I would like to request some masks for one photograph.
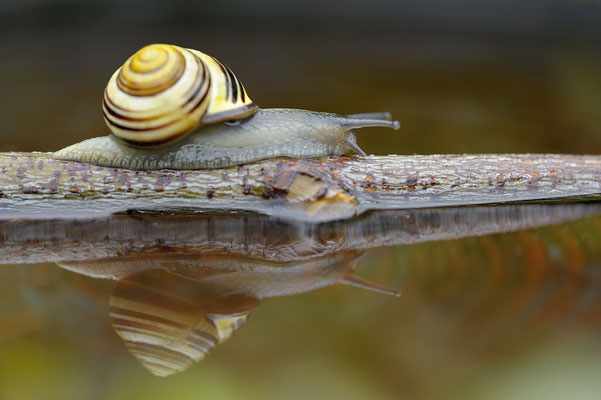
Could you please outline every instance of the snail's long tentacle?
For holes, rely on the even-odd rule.
[[[396,130],[400,128],[400,124],[399,121],[391,121],[384,119],[353,118],[347,117],[342,117],[340,123],[344,128],[348,129],[352,129],[368,127],[389,127]]]
[[[374,112],[370,113],[366,113],[350,114],[346,115],[347,118],[356,119],[374,119],[391,120],[392,116],[390,112]]]
[[[357,287],[368,290],[373,292],[391,295],[396,297],[400,297],[402,292],[400,289],[393,289],[382,286],[370,281],[366,280],[355,275],[351,275],[339,282],[347,285]]]

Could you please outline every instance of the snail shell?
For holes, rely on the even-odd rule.
[[[248,117],[257,111],[258,107],[249,98],[243,86],[230,69],[215,59],[198,51],[165,44],[154,44],[142,48],[127,60],[124,65],[113,74],[105,90],[102,107],[105,121],[115,138],[132,146],[144,147],[160,145],[178,140],[201,125]]]
[[[198,51],[165,44],[155,44],[144,47],[127,60],[112,76],[104,93],[103,104],[104,118],[113,135],[86,140],[54,153],[57,158],[106,166],[145,170],[168,168],[173,169],[191,169],[222,168],[280,156],[303,158],[346,154],[353,151],[365,155],[356,142],[355,129],[372,126],[399,128],[399,121],[391,121],[388,113],[355,114],[346,116],[293,109],[259,109],[248,96],[242,84],[228,67],[212,57]]]

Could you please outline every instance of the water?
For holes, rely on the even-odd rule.
[[[0,227],[3,264],[1,269],[0,392],[1,398],[162,398],[171,393],[179,398],[215,397],[232,398],[324,397],[369,398],[501,398],[549,398],[559,394],[583,399],[598,393],[601,274],[601,253],[598,245],[601,205],[594,203],[452,208],[373,212],[357,219],[321,224],[279,221],[260,216],[163,216],[123,215],[97,220],[4,221]]]
[[[322,224],[291,223],[254,215],[174,217],[137,213],[90,220],[0,220],[0,390],[0,400],[45,399],[290,399],[321,398],[368,399],[595,399],[600,396],[601,205],[576,203],[430,209],[372,212],[356,219]],[[373,129],[358,133],[358,143],[368,154],[549,153],[601,154],[601,95],[598,4],[594,2],[454,2],[452,6],[436,0],[425,2],[351,1],[346,7],[312,0],[294,6],[281,2],[147,2],[57,2],[2,2],[0,13],[3,82],[0,94],[0,151],[54,151],[84,139],[107,134],[100,108],[102,90],[112,72],[139,47],[154,42],[172,43],[205,51],[229,65],[260,107],[293,107],[347,114],[388,110],[403,125],[399,132]],[[156,330],[159,319],[177,320],[177,328]],[[130,322],[144,313],[147,326]]]

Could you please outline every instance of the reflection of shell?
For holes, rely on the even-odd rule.
[[[230,119],[246,118],[258,109],[248,97],[241,83],[227,67],[215,59],[198,51],[165,44],[154,44],[142,48],[127,60],[124,65],[115,72],[109,81],[104,94],[103,107],[105,121],[114,135],[122,141],[135,146],[157,145],[178,139],[202,124],[213,123]]]
[[[129,351],[148,369],[154,374],[160,376],[167,376],[185,369],[195,362],[202,359],[218,344],[226,340],[245,323],[248,310],[231,315],[212,315],[206,296],[195,282],[161,271],[149,271],[121,280],[117,285],[110,299],[110,315],[115,331],[124,341]],[[248,303],[251,309],[257,303],[241,297],[243,305]]]
[[[96,277],[119,279],[110,299],[110,315],[114,330],[124,341],[130,352],[148,369],[155,375],[166,376],[184,370],[193,363],[202,359],[218,344],[226,340],[245,324],[249,312],[257,306],[262,298],[296,294],[335,284],[347,284],[398,296],[398,292],[363,280],[352,275],[361,252],[341,252],[333,255],[291,263],[276,263],[268,261],[219,256],[179,256],[97,260],[89,262],[79,262],[60,264],[65,268]]]

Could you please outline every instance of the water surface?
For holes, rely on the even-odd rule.
[[[557,394],[586,399],[598,390],[601,287],[599,236],[601,205],[578,203],[429,209],[374,212],[357,219],[324,224],[279,221],[256,215],[208,216],[121,215],[99,220],[3,221],[0,229],[1,266],[0,398],[163,398],[172,392],[181,398],[211,396],[264,398],[322,396],[354,398],[480,398],[557,398]]]

